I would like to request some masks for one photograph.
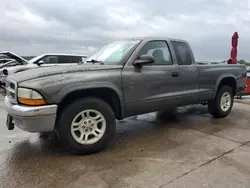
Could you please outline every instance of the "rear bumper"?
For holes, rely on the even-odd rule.
[[[9,115],[11,115],[13,118],[15,126],[19,127],[19,128],[29,132],[44,132],[53,131],[55,126],[56,119],[57,105],[49,105],[34,107],[27,106],[23,106],[16,104],[11,103],[8,98],[9,97],[5,97],[4,104],[4,106]]]

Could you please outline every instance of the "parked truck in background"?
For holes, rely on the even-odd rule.
[[[62,143],[70,152],[80,154],[94,153],[106,148],[116,133],[116,121],[127,117],[150,112],[170,109],[181,106],[208,102],[208,112],[215,118],[225,118],[230,112],[233,106],[234,96],[245,89],[246,73],[246,67],[242,65],[200,65],[196,64],[193,53],[188,43],[184,40],[160,38],[139,38],[116,41],[100,49],[86,60],[86,64],[68,67],[52,67],[29,70],[24,73],[17,73],[8,77],[6,85],[5,109],[8,113],[7,120],[7,126],[10,131],[16,126],[30,132],[42,132],[55,131]]]

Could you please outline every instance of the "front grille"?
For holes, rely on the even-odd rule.
[[[9,99],[11,102],[16,103],[17,103],[17,97],[16,95],[17,91],[16,93],[17,89],[17,83],[15,81],[8,79],[6,81],[6,95]]]

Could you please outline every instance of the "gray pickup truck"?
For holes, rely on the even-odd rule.
[[[12,75],[7,78],[6,87],[5,108],[8,113],[6,122],[8,129],[12,130],[16,126],[30,132],[56,132],[61,143],[72,153],[81,154],[94,153],[106,148],[115,135],[116,131],[116,121],[131,116],[161,110],[166,110],[185,105],[207,103],[209,112],[214,118],[222,118],[227,116],[232,109],[234,96],[245,89],[246,69],[245,65],[201,65],[195,64],[194,56],[188,43],[182,40],[159,38],[140,38],[136,39],[130,39],[113,42],[102,48],[88,58],[83,65],[59,67],[49,67],[30,70]]]

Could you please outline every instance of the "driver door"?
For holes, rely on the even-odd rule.
[[[139,53],[135,56],[139,57],[143,55],[148,55],[153,56],[155,60],[153,64],[144,65],[141,67],[136,67],[131,64],[126,65],[123,70],[122,73],[123,88],[124,94],[126,113],[125,111],[125,116],[129,116],[137,114],[141,114],[155,111],[168,108],[176,104],[175,98],[176,94],[176,90],[178,86],[179,81],[178,76],[179,72],[179,68],[173,62],[169,49],[167,42],[163,40],[159,40],[155,41],[149,41],[145,44],[141,46]]]

